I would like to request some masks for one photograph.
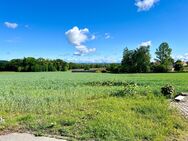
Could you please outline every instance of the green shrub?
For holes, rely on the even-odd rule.
[[[117,92],[113,94],[112,95],[112,96],[123,97],[127,95],[134,95],[138,93],[138,85],[136,84],[129,84],[125,86],[124,89]]]
[[[165,73],[169,72],[170,68],[169,68],[164,65],[160,64],[154,64],[154,66],[153,64],[151,68],[152,72],[157,73]]]
[[[123,86],[134,85],[137,83],[130,81],[125,82],[121,81],[92,81],[94,82],[89,82],[85,83],[85,85],[94,86]]]
[[[133,95],[137,93],[137,91],[138,85],[136,84],[129,84],[131,85],[127,85],[124,89],[124,93],[129,95]]]
[[[180,72],[184,70],[183,62],[181,60],[177,60],[175,63],[174,67],[175,71],[176,71]]]
[[[171,85],[167,84],[167,85],[161,88],[161,92],[164,96],[168,98],[172,98],[175,92],[175,88]]]
[[[85,66],[84,69],[85,70],[90,70],[89,66]]]
[[[107,70],[103,70],[100,72],[104,73],[107,73]]]

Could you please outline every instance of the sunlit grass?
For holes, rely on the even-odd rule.
[[[176,111],[169,108],[169,101],[160,95],[160,88],[169,83],[175,86],[178,92],[183,91],[188,91],[188,74],[184,73],[172,74],[102,74],[98,73],[94,74],[82,73],[84,74],[65,72],[53,72],[51,73],[0,73],[0,115],[5,119],[5,123],[0,124],[0,129],[1,131],[12,128],[20,128],[24,130],[30,131],[36,134],[55,134],[65,136],[69,136],[77,139],[114,140],[164,140],[169,137],[178,138],[182,135],[188,133],[186,130],[188,124]],[[136,94],[123,97],[112,96],[113,93],[123,90],[123,86],[97,86],[87,85],[87,83],[94,82],[103,82],[105,81],[134,82],[139,84],[139,86]]]

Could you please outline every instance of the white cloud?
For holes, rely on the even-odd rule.
[[[110,39],[111,37],[109,33],[105,33],[105,39]]]
[[[18,25],[17,23],[5,22],[4,23],[7,28],[15,29],[19,26]]]
[[[31,29],[29,25],[24,25],[25,28],[30,29]]]
[[[96,57],[93,56],[92,58],[90,57],[76,58],[78,57],[66,59],[64,59],[68,62],[83,63],[120,63],[121,62],[121,58],[115,58],[112,56],[94,56]]]
[[[66,32],[65,34],[69,42],[70,43],[75,46],[75,47],[77,51],[73,54],[75,55],[82,56],[80,55],[92,53],[96,51],[96,48],[89,48],[85,45],[84,44],[85,42],[91,40],[93,40],[97,37],[95,35],[91,35],[89,32],[89,29],[88,28],[80,29],[79,28],[75,26],[76,27],[74,27]]]
[[[151,9],[154,5],[155,4],[160,1],[158,0],[134,0],[136,1],[135,4],[138,8],[138,11],[147,11]]]
[[[175,56],[175,58],[173,59],[177,60],[188,61],[188,53],[183,54],[185,55],[179,55]]]
[[[95,34],[94,36],[93,34],[91,37],[91,40],[95,40],[96,38]]]
[[[90,32],[89,31],[87,28],[81,29],[79,29],[79,28],[75,26],[74,28],[73,26],[73,28],[69,30],[65,33],[67,37],[69,42],[74,45],[78,46],[87,41],[88,39],[88,35],[86,34]]]
[[[84,45],[78,45],[80,46],[76,46],[74,47],[78,50],[73,54],[76,55],[81,56],[82,54],[86,54],[91,53],[96,51],[96,48],[89,48]]]
[[[144,41],[146,42],[142,42],[139,46],[152,46],[152,41]]]

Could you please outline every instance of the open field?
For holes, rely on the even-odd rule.
[[[188,73],[151,74],[123,74],[79,73],[62,72],[40,73],[14,73],[4,72],[0,74],[0,117],[3,117],[4,122],[0,123],[0,133],[19,131],[29,131],[37,135],[48,134],[67,136],[77,140],[86,140],[90,139],[101,140],[168,140],[184,138],[188,131],[188,124],[186,120],[181,117],[175,109],[169,109],[169,101],[160,95],[160,88],[166,84],[171,84],[176,87],[177,92],[188,91]],[[133,90],[127,91],[127,95],[122,98],[114,95],[124,89],[124,86],[120,83],[131,83],[133,82],[137,83],[137,87]],[[112,84],[108,84],[108,82],[120,82],[116,85]]]

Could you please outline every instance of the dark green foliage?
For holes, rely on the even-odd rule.
[[[121,81],[92,81],[94,82],[90,82],[86,83],[86,85],[93,86],[125,86],[132,85],[136,85],[134,82],[130,81],[125,82]]]
[[[107,73],[107,70],[103,70],[100,72],[104,73]]]
[[[156,62],[152,63],[150,63],[151,56],[150,55],[150,47],[148,46],[141,46],[141,47],[134,50],[130,50],[127,48],[126,47],[123,53],[123,58],[121,64],[121,72],[132,73],[145,73],[150,72],[165,73],[171,71],[172,71],[173,63],[174,61],[171,56],[172,50],[169,46],[168,43],[164,42],[165,43],[162,43],[156,51],[155,53],[156,55]],[[180,67],[182,66],[178,66],[176,67]]]
[[[121,66],[120,64],[111,64],[103,63],[95,64],[71,63],[73,62],[68,63],[60,59],[51,60],[42,58],[38,58],[38,59],[31,57],[26,57],[28,58],[18,59],[13,59],[10,61],[0,61],[0,71],[7,71],[26,72],[38,72],[57,71],[65,71],[73,69],[83,69],[88,70],[91,68],[98,70],[100,70],[97,72],[109,72],[116,73],[120,72]],[[100,71],[101,70],[103,71]]]
[[[75,121],[70,119],[66,120],[63,120],[59,123],[63,126],[71,126],[75,124]]]
[[[112,63],[90,63],[92,64],[86,63],[74,63],[70,62],[69,65],[69,69],[85,69],[86,67],[89,68],[109,68],[111,64]]]
[[[137,50],[130,50],[127,48],[126,47],[123,54],[123,58],[121,63],[122,65],[122,72],[135,73],[145,73],[150,71],[150,52],[149,48],[151,47],[148,46],[140,46],[142,47],[135,49]]]
[[[112,73],[119,73],[121,70],[121,65],[119,64],[112,63],[114,64],[110,64],[107,68],[107,72],[108,71]]]
[[[8,62],[9,61],[0,60],[0,71],[6,71],[7,66]]]
[[[53,71],[64,71],[68,70],[68,63],[62,60],[58,59],[54,60],[50,60],[41,58],[36,59],[32,57],[26,57],[28,58],[18,59],[14,59],[10,61],[1,61],[0,64],[0,71],[9,71],[26,72],[36,72]]]
[[[89,66],[85,66],[84,69],[85,70],[90,70],[90,67]]]
[[[175,88],[172,86],[168,84],[167,85],[161,88],[161,92],[164,96],[168,98],[172,98],[175,92]]]
[[[124,52],[123,53],[123,58],[121,63],[122,65],[122,71],[125,72],[133,72],[134,70],[134,60],[133,56],[134,58],[133,54],[134,56],[134,51],[132,50],[128,50],[128,48],[125,48]]]
[[[151,71],[150,70],[150,61],[151,57],[150,52],[150,46],[146,46],[146,47],[144,46],[142,46],[136,50],[136,62],[137,62],[136,66],[137,72],[143,73]]]
[[[157,56],[156,60],[162,64],[164,64],[170,61],[171,61],[172,58],[171,57],[172,50],[169,46],[168,43],[164,42],[163,42],[156,51],[155,54],[157,55],[156,58]]]
[[[162,66],[163,68],[164,66],[166,71],[167,69],[169,72],[172,68],[172,65],[174,61],[171,56],[172,52],[172,50],[169,46],[168,43],[164,42],[165,43],[162,43],[156,51],[155,53],[156,55],[156,62],[159,62]],[[158,66],[160,67],[161,67],[161,66]]]
[[[184,70],[183,62],[181,60],[177,60],[175,63],[174,67],[175,71],[178,71],[179,72]]]
[[[165,65],[156,63],[157,64],[152,64],[151,67],[151,71],[155,73],[167,73],[169,71],[168,68],[167,69]]]

